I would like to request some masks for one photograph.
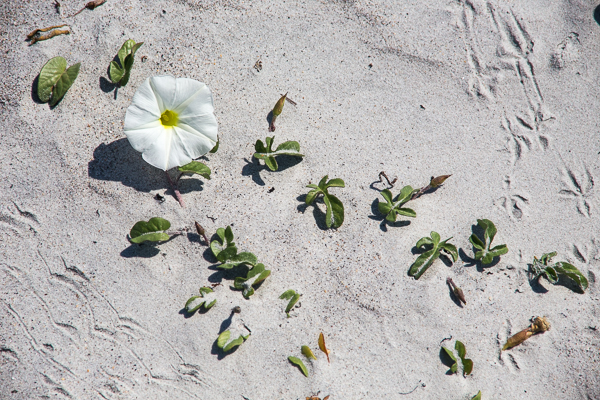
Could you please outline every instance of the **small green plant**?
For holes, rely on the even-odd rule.
[[[260,139],[255,142],[255,149],[256,153],[254,153],[253,158],[262,159],[271,171],[275,171],[278,170],[278,164],[275,157],[281,155],[285,155],[303,157],[303,154],[300,154],[300,146],[298,142],[294,141],[287,141],[278,145],[276,149],[272,151],[274,136],[272,137],[266,137],[266,147]]]
[[[306,377],[309,377],[308,370],[302,361],[298,358],[293,356],[289,356],[288,359],[291,363],[299,367],[299,368]]]
[[[169,221],[159,217],[155,217],[147,221],[138,221],[132,228],[129,235],[130,237],[130,242],[138,244],[147,241],[155,242],[166,241],[170,239],[170,237],[165,231],[169,229],[171,225]]]
[[[440,235],[436,232],[432,231],[430,237],[422,237],[416,244],[417,249],[424,251],[415,261],[411,266],[407,275],[415,277],[413,279],[419,279],[423,274],[433,263],[440,255],[442,250],[443,251],[451,255],[453,262],[457,260],[458,256],[458,252],[455,246],[448,242],[452,237],[440,242]]]
[[[78,75],[80,67],[80,63],[76,63],[67,69],[67,61],[61,56],[50,59],[42,68],[39,75],[37,89],[37,95],[42,102],[48,102],[52,108],[59,102],[73,84]]]
[[[471,400],[481,400],[482,397],[480,396],[482,396],[481,391],[477,391],[479,392],[473,397],[472,398]]]
[[[133,40],[130,39],[125,41],[117,54],[120,65],[115,61],[111,61],[109,69],[109,76],[112,82],[121,86],[126,86],[129,80],[131,71],[134,61],[134,57],[136,52],[143,43],[144,42],[137,43]]]
[[[442,175],[444,176],[431,177],[429,184],[419,189],[414,189],[410,186],[404,186],[395,198],[392,193],[388,188],[381,191],[381,195],[386,201],[386,203],[378,202],[378,209],[381,214],[385,215],[385,219],[389,222],[396,222],[398,214],[399,215],[416,218],[416,213],[413,209],[403,207],[408,201],[416,199],[429,190],[438,187],[443,184],[445,180],[452,175]],[[397,177],[391,182],[383,170],[379,175],[380,180],[382,183],[384,177],[392,188],[397,179]]]
[[[292,289],[290,289],[281,294],[279,298],[289,300],[288,304],[285,310],[286,314],[288,318],[291,317],[289,313],[296,303],[297,303],[301,296],[302,295],[297,293]]]
[[[335,196],[329,193],[328,190],[331,187],[339,187],[344,188],[345,184],[343,180],[339,178],[335,178],[328,181],[328,174],[321,179],[318,185],[310,184],[306,186],[313,189],[307,195],[305,201],[306,205],[311,205],[318,195],[322,194],[324,202],[326,206],[326,226],[329,228],[338,228],[343,224],[344,218],[344,207],[341,201]]]
[[[237,253],[237,248],[234,242],[234,238],[232,230],[229,225],[226,229],[222,228],[217,229],[217,233],[218,239],[211,242],[210,247],[213,254],[221,264],[217,268],[224,269],[231,269],[239,265],[245,265],[255,266],[257,262],[257,258],[254,254],[247,252]]]
[[[551,265],[548,265],[553,257],[556,256],[556,252],[544,253],[539,260],[535,256],[532,264],[530,264],[532,280],[538,280],[541,276],[545,276],[549,282],[555,285],[558,283],[561,276],[574,282],[581,293],[585,292],[588,287],[588,281],[582,273],[574,266],[566,262],[557,262]]]
[[[291,103],[291,100],[287,99],[287,92],[286,94],[281,96],[279,100],[278,100],[271,113],[271,117],[269,127],[269,132],[274,132],[276,128],[275,127],[275,121],[276,119],[281,113],[286,100],[290,101]],[[292,104],[296,104],[294,103],[292,102]]]
[[[235,339],[230,342],[229,341],[231,334],[230,330],[226,330],[219,335],[217,339],[217,346],[225,352],[229,352],[231,350],[235,347],[239,346],[244,343],[244,341],[250,336],[250,332],[247,336],[241,335],[236,339]]]
[[[301,351],[304,356],[308,359],[312,359],[316,360],[317,358],[309,347],[305,345],[304,344],[301,348]]]
[[[463,376],[471,374],[473,367],[473,361],[466,358],[466,349],[463,343],[456,340],[455,347],[461,360],[463,367]],[[457,372],[458,366],[457,359],[452,350],[449,349],[444,346],[441,347],[444,352],[453,362],[450,367],[448,373],[452,374]]]
[[[234,281],[234,288],[242,291],[244,298],[249,299],[250,296],[254,294],[255,290],[266,278],[270,276],[271,272],[270,270],[266,270],[264,265],[261,263],[257,263],[252,269],[248,271],[246,278],[240,277],[236,277]]]
[[[213,289],[208,287],[200,287],[198,296],[193,296],[189,298],[185,305],[185,310],[190,314],[192,314],[202,307],[206,312],[215,305],[218,299],[213,299],[210,303],[205,297],[206,294],[213,293]]]
[[[395,222],[398,215],[412,217],[416,217],[416,212],[409,208],[403,208],[402,206],[411,199],[414,191],[411,186],[404,186],[396,197],[393,197],[392,193],[389,189],[385,189],[380,193],[386,201],[386,203],[378,202],[378,209],[380,213],[386,216],[385,219],[390,222]]]
[[[478,250],[475,254],[475,259],[482,262],[482,264],[488,264],[492,263],[494,257],[498,257],[507,253],[509,248],[504,244],[490,248],[493,240],[497,232],[496,228],[492,221],[485,219],[478,219],[477,222],[478,226],[484,230],[484,238],[482,241],[476,234],[472,234],[469,239],[472,245]]]

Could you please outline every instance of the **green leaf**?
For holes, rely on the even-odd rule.
[[[110,62],[109,77],[113,83],[117,83],[121,86],[126,86],[129,80],[130,74],[134,61],[135,53],[144,42],[136,43],[134,40],[128,39],[121,47],[117,54],[120,65],[119,67],[115,61]]]
[[[390,222],[394,222],[398,219],[397,218],[398,213],[394,210],[390,210],[385,219]]]
[[[470,359],[464,359],[462,360],[463,366],[463,375],[470,375],[473,369],[473,361]]]
[[[545,268],[544,272],[548,280],[553,284],[554,284],[558,283],[559,277],[558,279],[558,275],[557,271],[552,267],[550,266]]]
[[[290,289],[286,291],[279,296],[280,299],[284,299],[288,300],[292,298],[296,293],[295,290],[291,289]]]
[[[508,249],[506,245],[504,244],[495,247],[489,250],[489,254],[490,254],[494,257],[503,255],[507,253],[508,251]]]
[[[436,245],[440,242],[441,238],[439,234],[436,232],[432,231],[430,235],[433,241],[433,244]]]
[[[130,233],[131,242],[136,243],[141,243],[144,241],[165,241],[169,239],[169,235],[159,231],[164,231],[170,228],[170,222],[162,218],[156,217],[147,221],[140,221],[135,224],[131,230]]]
[[[318,187],[322,190],[324,191],[326,188],[326,184],[328,177],[328,175],[325,175],[320,181],[318,184]]]
[[[128,39],[130,40],[125,41],[119,50],[117,55],[120,63],[121,67],[124,67],[125,63],[125,59],[128,54],[130,54],[131,50],[135,44],[134,40]]]
[[[545,265],[549,265],[548,264],[551,260],[551,259],[557,255],[557,252],[550,252],[552,253],[547,253],[543,254],[540,260],[541,263]]]
[[[333,178],[335,179],[331,179],[326,185],[327,188],[332,187],[340,187],[344,188],[345,186],[345,184],[343,180],[339,178]]]
[[[485,253],[485,254],[481,259],[482,264],[486,265],[492,263],[494,258],[493,254],[489,253]]]
[[[397,208],[396,211],[399,214],[404,216],[413,217],[413,218],[417,216],[415,211],[409,208]]]
[[[303,155],[299,154],[300,150],[300,146],[298,142],[294,141],[286,141],[278,146],[275,151],[274,153],[279,154],[302,156]]]
[[[303,374],[307,377],[308,377],[308,371],[306,367],[302,361],[299,358],[291,356],[287,358],[291,363],[299,367]]]
[[[474,247],[480,250],[484,250],[485,248],[485,244],[474,234],[472,234],[469,239],[469,240]]]
[[[285,310],[285,311],[289,318],[289,313],[294,306],[298,301],[299,300],[301,295],[296,293],[293,296],[289,302]]]
[[[438,251],[437,248],[431,257],[427,262],[421,269],[419,272],[414,275],[414,279],[417,280],[421,277],[439,256],[440,254],[439,250]]]
[[[388,215],[392,210],[392,206],[389,204],[381,202],[378,202],[378,209],[381,214],[384,215],[388,216]],[[394,216],[393,221],[397,220],[396,219]]]
[[[224,237],[228,244],[233,243],[234,237],[231,226],[229,226],[225,229],[225,233]]]
[[[585,277],[576,267],[571,264],[564,262],[560,262],[554,265],[558,268],[560,268],[559,273],[562,271],[563,274],[574,281],[579,287],[583,292],[587,289],[589,284],[587,279]]]
[[[385,189],[380,192],[380,193],[384,198],[388,204],[389,207],[393,206],[393,202],[391,190]]]
[[[209,180],[211,179],[210,176],[211,172],[210,168],[203,163],[197,161],[193,161],[185,165],[178,167],[178,171],[185,173],[198,174]]]
[[[224,249],[216,256],[217,260],[223,263],[231,259],[237,255],[237,247],[233,245],[230,245]]]
[[[466,349],[463,343],[457,340],[455,343],[455,349],[457,350],[458,354],[461,359],[464,359],[466,355]]]
[[[344,220],[344,207],[342,203],[335,195],[324,196],[324,201],[327,206],[326,219],[326,224],[328,227],[339,228],[343,224]]]
[[[239,290],[243,290],[242,295],[247,299],[254,294],[254,289],[263,281],[270,275],[271,271],[265,269],[265,267],[262,263],[258,263],[255,267],[248,271],[246,278],[240,277],[236,277],[234,281],[234,288]]]
[[[458,252],[457,248],[453,244],[447,243],[445,241],[439,246],[442,248],[452,256],[453,262],[456,262],[458,258]]]
[[[418,273],[419,269],[425,262],[430,257],[435,253],[435,249],[431,249],[431,250],[425,252],[419,255],[418,257],[409,269],[409,271],[408,275],[410,276],[414,276]],[[419,278],[414,278],[417,279]]]
[[[396,202],[400,202],[398,203],[402,204],[408,201],[412,195],[414,189],[410,186],[406,186],[401,189],[401,190],[399,194],[394,200]]]
[[[198,296],[193,296],[185,303],[185,308],[188,313],[193,313],[197,311],[201,307],[205,307],[203,308],[207,310],[216,304],[217,300],[215,298],[212,302],[208,303],[204,300],[199,302],[194,306],[192,305],[199,299],[203,299],[205,294],[211,293],[214,291],[208,287],[203,287],[199,289],[200,295]]]
[[[263,158],[265,162],[265,164],[271,171],[275,171],[278,170],[278,164],[274,157],[270,156],[268,156]]]
[[[266,147],[261,140],[257,140],[255,147],[256,152],[252,157],[259,159],[263,159],[270,170],[275,172],[278,168],[278,165],[274,157],[280,155],[298,156],[303,157],[303,155],[299,153],[300,149],[299,143],[294,141],[288,141],[279,145],[275,151],[272,150],[272,146],[274,137],[266,137]]]
[[[497,230],[493,222],[487,219],[478,219],[478,224],[484,231],[485,240],[487,241],[489,237],[489,243],[491,244],[497,232]]]
[[[112,82],[116,84],[121,80],[125,72],[125,70],[120,67],[119,66],[116,62],[117,61],[111,61],[109,69],[109,77]]]
[[[245,339],[246,341],[247,336],[245,337],[242,335],[241,334],[238,338],[233,340],[222,348],[224,352],[228,352],[231,350],[235,347],[239,346],[244,343]]]
[[[222,349],[229,340],[231,333],[229,330],[226,330],[219,335],[217,339],[217,346]]]
[[[76,63],[67,69],[59,78],[54,87],[52,91],[52,95],[49,103],[51,107],[55,106],[62,98],[73,84],[78,75],[80,67],[80,63]]]
[[[451,350],[443,346],[442,347],[442,348],[447,356],[452,360],[455,362],[450,366],[450,370],[448,370],[452,373],[456,373],[457,371],[458,366],[457,359],[454,354]]]
[[[219,148],[219,141],[218,139],[215,145],[209,152],[209,153],[213,154],[217,152]]]
[[[477,391],[479,392],[470,400],[481,400],[481,395],[482,397],[481,391]]]
[[[49,101],[51,97],[53,88],[64,72],[67,66],[67,62],[64,58],[59,56],[51,59],[43,66],[40,72],[38,80],[37,92],[39,99],[43,102]]]
[[[301,351],[304,356],[308,359],[312,359],[316,360],[317,358],[309,347],[305,345],[304,344],[301,348]]]
[[[424,237],[420,239],[419,240],[416,244],[417,249],[418,248],[421,248],[426,245],[434,245],[434,243],[432,239],[428,237]]]

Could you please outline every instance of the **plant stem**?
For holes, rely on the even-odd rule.
[[[177,186],[173,181],[168,171],[165,171],[168,180],[172,190],[173,190],[175,197],[181,206],[181,207],[185,207],[184,202],[182,197]]]

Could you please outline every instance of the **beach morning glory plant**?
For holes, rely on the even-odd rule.
[[[183,207],[183,202],[176,187],[172,182],[168,170],[199,162],[193,160],[206,154],[216,145],[218,132],[211,91],[206,84],[187,78],[176,78],[166,75],[152,77],[145,80],[137,90],[125,116],[124,131],[133,148],[142,153],[142,158],[150,164],[165,171],[178,200]]]

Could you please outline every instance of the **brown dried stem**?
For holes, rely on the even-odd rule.
[[[175,197],[181,206],[181,207],[185,207],[183,199],[177,186],[173,181],[168,171],[165,171],[168,180],[172,190],[173,190]]]

